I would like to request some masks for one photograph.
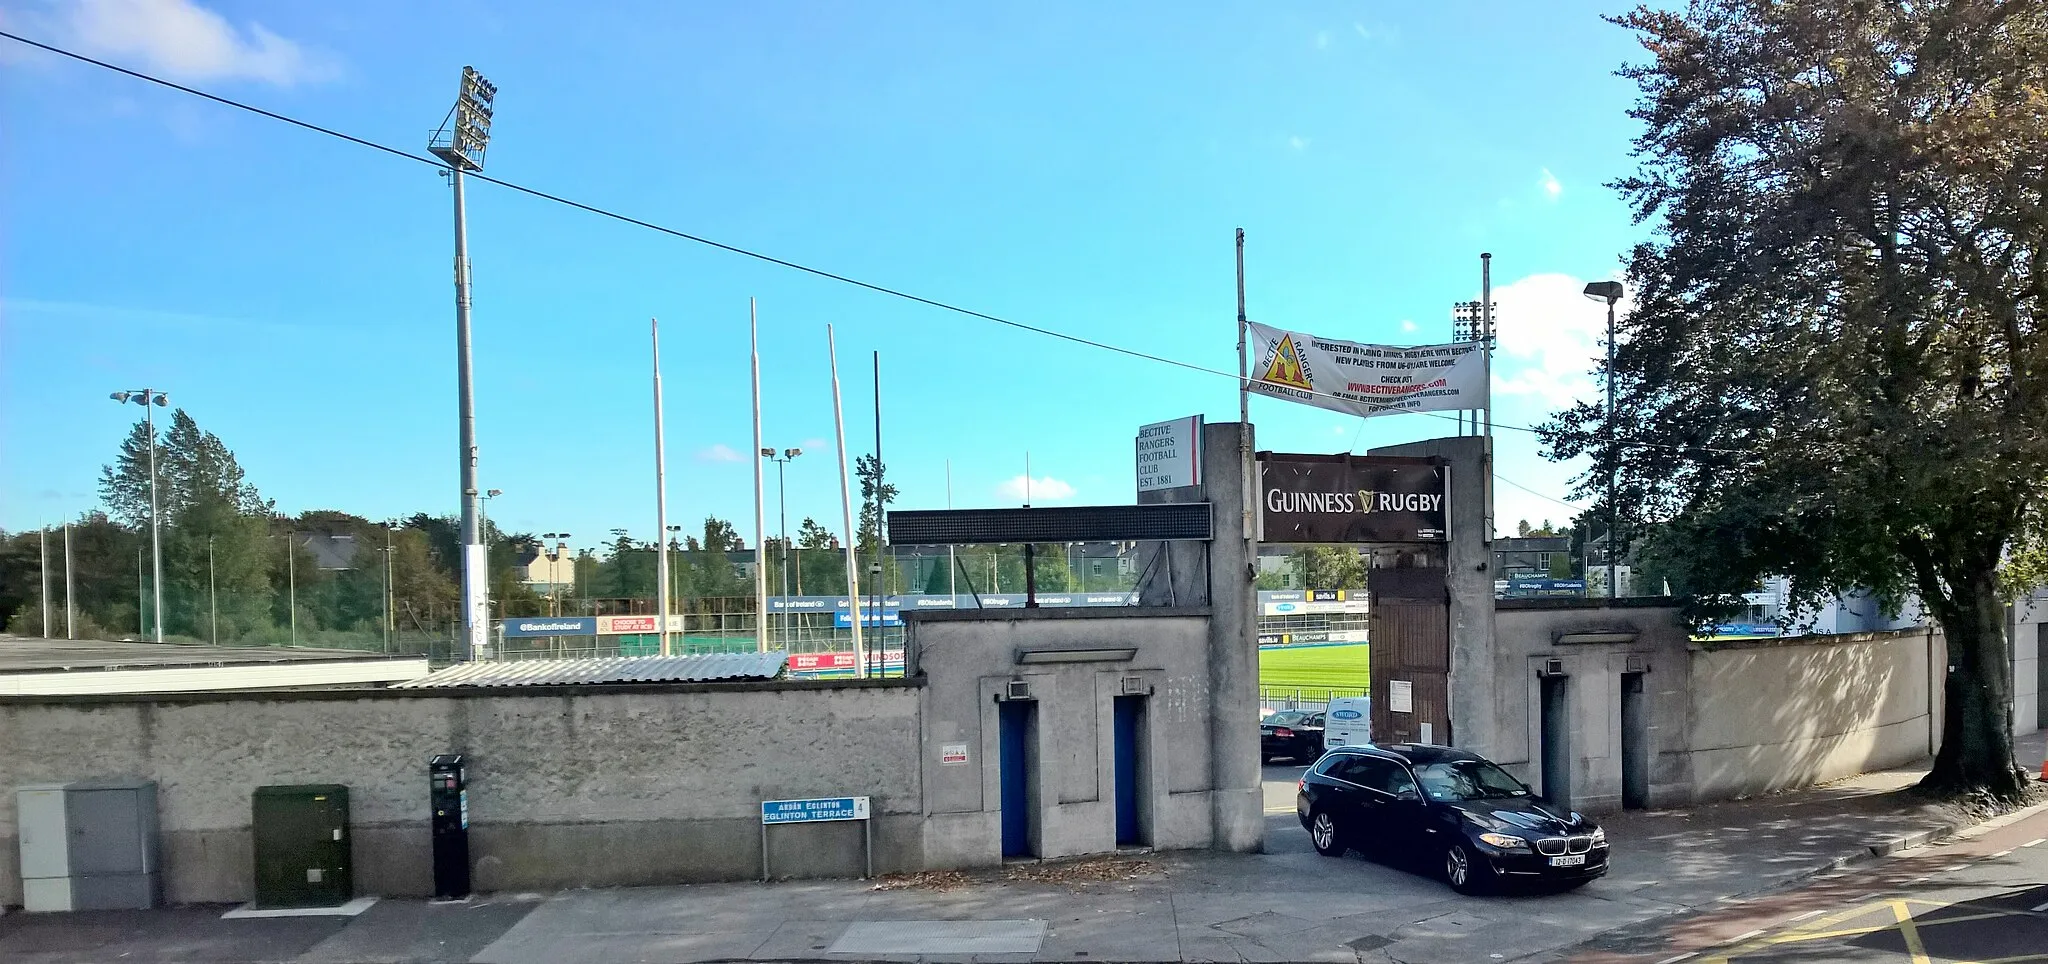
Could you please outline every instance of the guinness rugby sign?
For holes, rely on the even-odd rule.
[[[1447,538],[1448,469],[1427,459],[1356,456],[1309,456],[1268,453],[1261,454],[1261,541],[1269,543],[1415,543],[1444,542]]]

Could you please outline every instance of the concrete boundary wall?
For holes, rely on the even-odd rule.
[[[234,902],[251,898],[250,793],[263,784],[338,783],[351,788],[355,885],[360,894],[423,896],[431,892],[426,763],[432,754],[457,751],[469,754],[474,884],[480,892],[747,879],[760,874],[760,800],[849,794],[873,797],[876,871],[914,870],[922,866],[923,817],[919,682],[890,680],[749,683],[460,691],[365,691],[19,698],[0,701],[0,904],[21,904],[14,787],[29,783],[121,775],[158,781],[166,898],[174,902]],[[773,828],[769,847],[776,876],[856,876],[862,871],[861,828],[849,823]]]
[[[1940,634],[1925,628],[1887,632],[1699,643],[1689,639],[1671,600],[1623,600],[1619,606],[1579,600],[1503,601],[1493,662],[1498,698],[1490,713],[1469,713],[1457,721],[1459,741],[1492,746],[1496,760],[1544,792],[1542,692],[1545,676],[1560,676],[1567,696],[1561,750],[1565,763],[1563,792],[1574,806],[1596,811],[1622,808],[1625,743],[1622,716],[1624,679],[1638,672],[1646,703],[1647,795],[1651,807],[1679,806],[1800,787],[1919,760],[1939,746],[1945,647]],[[2015,658],[2033,670],[2030,647],[2015,646]]]
[[[1791,789],[1908,763],[1929,756],[1938,745],[1941,677],[1947,662],[1942,637],[1926,629],[1694,645],[1692,656],[1691,747],[1696,796],[1702,799],[1721,799]]]

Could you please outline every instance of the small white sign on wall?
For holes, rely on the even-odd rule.
[[[1390,680],[1388,697],[1389,701],[1389,708],[1390,712],[1413,713],[1413,702],[1412,681],[1396,680]]]
[[[969,761],[968,745],[964,743],[941,744],[941,765],[966,765]]]

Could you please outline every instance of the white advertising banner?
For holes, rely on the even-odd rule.
[[[1479,342],[1410,347],[1358,344],[1248,323],[1251,364],[1248,391],[1359,416],[1483,409],[1489,406],[1486,364]]]

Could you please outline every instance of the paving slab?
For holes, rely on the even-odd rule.
[[[855,922],[827,950],[833,955],[1027,955],[1036,954],[1046,932],[1047,921],[1035,919],[1005,920],[900,920]]]
[[[465,903],[429,903],[413,901],[382,901],[358,919],[364,926],[349,926],[299,955],[295,960],[307,964],[418,964],[469,961],[540,905],[538,901],[476,899]]]

